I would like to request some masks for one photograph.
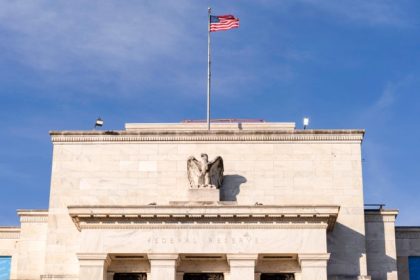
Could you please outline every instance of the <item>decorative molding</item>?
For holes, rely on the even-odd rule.
[[[41,217],[31,216],[27,216],[25,217],[21,217],[20,220],[21,223],[47,223],[48,221],[48,217]]]
[[[104,143],[127,142],[244,142],[262,142],[313,141],[341,141],[362,142],[364,133],[364,130],[305,130],[277,131],[272,131],[180,131],[61,131],[63,132],[55,131],[50,132],[51,138],[53,143],[68,143],[95,142]]]
[[[20,222],[23,223],[47,223],[48,221],[48,215],[44,216],[21,216],[20,218]]]
[[[373,211],[365,212],[365,222],[388,222],[395,223],[396,217],[398,215],[398,211],[394,210],[390,211],[388,210],[386,211]]]
[[[20,238],[20,228],[14,227],[1,228],[0,226],[0,239],[16,239],[16,240]]]
[[[111,260],[110,256],[106,253],[78,253],[76,254],[80,264],[80,266],[95,266],[102,265],[105,267],[109,266],[111,262]]]
[[[395,217],[383,216],[365,216],[365,222],[395,222]]]
[[[330,253],[304,253],[302,254],[298,254],[298,260],[301,266],[308,267],[325,267],[327,266],[327,262],[330,258]]]
[[[108,253],[77,253],[77,258],[80,260],[105,260],[109,258]]]
[[[298,254],[298,257],[299,261],[306,260],[329,260],[330,256],[330,253],[300,253],[302,254]]]
[[[83,229],[122,229],[145,228],[151,229],[202,228],[278,228],[318,228],[332,230],[336,221],[339,210],[339,206],[222,206],[124,206],[120,207],[116,206],[85,206],[68,206],[69,213],[76,226],[80,231]]]
[[[396,235],[396,239],[420,239],[420,232],[398,232],[397,230]]]
[[[395,230],[396,238],[397,239],[420,239],[420,227],[396,227],[396,232]]]
[[[18,210],[17,212],[20,218],[20,222],[23,223],[44,223],[48,222],[48,210]]]
[[[177,225],[170,225],[163,223],[157,225],[145,224],[124,224],[118,223],[104,224],[99,222],[95,223],[88,223],[80,222],[76,226],[80,231],[86,229],[280,229],[278,228],[287,229],[328,229],[328,225],[325,223],[313,223],[303,222],[299,224],[284,223],[268,224],[251,224],[246,225],[224,224],[213,224],[203,225],[199,224],[185,225],[181,224]]]
[[[293,122],[250,122],[242,120],[238,120],[230,122],[212,122],[212,131],[238,131],[249,130],[253,131],[258,130],[258,131],[285,130],[294,130],[297,125]],[[204,122],[183,122],[181,123],[126,123],[124,128],[128,131],[178,131],[208,131],[207,124]]]

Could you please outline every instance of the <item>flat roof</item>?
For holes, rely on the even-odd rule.
[[[91,130],[57,131],[50,131],[51,138],[53,143],[86,142],[192,142],[269,142],[288,141],[297,142],[306,141],[355,142],[360,143],[363,139],[365,131],[362,129],[296,129],[295,123],[291,122],[259,122],[229,123],[212,123],[209,131],[206,123],[127,123],[124,130],[103,130],[105,129]]]

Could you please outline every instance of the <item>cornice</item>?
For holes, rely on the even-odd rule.
[[[211,122],[211,131],[239,131],[248,130],[252,131],[259,130],[257,131],[278,130],[293,130],[296,128],[296,124],[293,122],[251,122],[239,120],[231,122]],[[180,123],[125,123],[125,129],[131,131],[201,131],[208,131],[207,123],[203,122],[184,122]]]
[[[398,214],[398,210],[379,210],[377,211],[365,211],[365,222],[390,222],[394,223]]]
[[[294,130],[290,131],[198,131],[54,131],[50,132],[51,138],[53,143],[73,143],[94,142],[107,143],[130,142],[245,142],[292,142],[301,141],[306,142],[331,141],[362,142],[364,133],[364,130]]]
[[[420,239],[420,232],[403,232],[397,231],[396,234],[396,239],[416,239],[416,240]]]
[[[301,253],[297,255],[299,256],[298,257],[299,261],[306,260],[329,260],[330,256],[330,253]]]
[[[126,223],[119,221],[115,221],[111,223],[105,223],[99,220],[93,220],[87,221],[82,219],[82,220],[75,221],[77,228],[81,231],[87,229],[281,229],[328,229],[329,227],[326,221],[314,221],[308,222],[308,220],[304,220],[298,221],[294,220],[281,223],[279,222],[264,223],[264,221],[260,221],[259,223],[249,224],[237,224],[226,221],[223,223],[217,224],[214,222],[203,224],[199,221],[195,221],[190,224],[183,224],[182,221],[178,221],[173,224],[156,220],[153,222],[156,224],[131,222]]]
[[[115,228],[123,229],[142,228],[168,229],[183,228],[293,228],[320,228],[332,230],[338,215],[339,206],[200,206],[133,206],[111,207],[104,206],[100,207],[90,206],[68,206],[69,213],[76,226],[80,230],[84,229]]]
[[[396,239],[420,239],[420,227],[396,227],[395,230],[396,235]]]
[[[109,257],[108,253],[77,253],[77,258],[80,260],[98,260],[103,261],[108,259]]]
[[[16,227],[0,227],[0,239],[19,239],[20,237],[20,228]]]
[[[48,210],[18,210],[17,212],[20,218],[20,222],[23,223],[44,223],[48,222]]]

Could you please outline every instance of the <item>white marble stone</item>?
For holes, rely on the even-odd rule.
[[[230,280],[254,280],[255,274],[255,266],[258,255],[254,254],[227,254],[227,258],[230,268]]]
[[[365,213],[366,227],[366,240],[368,273],[374,280],[398,280],[397,269],[397,257],[395,231],[395,221],[398,211],[394,210],[380,210],[376,211],[368,211]]]
[[[0,227],[0,256],[9,256],[12,258],[11,261],[10,273],[11,279],[17,279],[17,273],[18,267],[17,269],[18,251],[18,244],[20,236],[20,228],[16,227]]]
[[[16,275],[17,279],[39,279],[44,270],[48,222],[48,212],[40,210],[19,210],[18,214],[20,217],[21,226],[19,240],[17,243],[16,253],[17,263],[17,268]]]
[[[327,280],[327,262],[331,255],[323,253],[315,254],[311,254],[299,254],[298,257],[301,268],[301,280]]]
[[[21,236],[15,243],[0,239],[0,252],[8,250],[17,257],[14,265],[17,279],[65,279],[106,279],[111,269],[142,270],[153,280],[180,278],[190,268],[177,257],[184,254],[215,254],[223,257],[218,266],[228,279],[253,279],[265,271],[295,273],[296,280],[317,279],[343,279],[369,279],[369,272],[385,275],[382,265],[367,266],[366,259],[373,265],[378,254],[371,250],[374,238],[365,238],[365,225],[361,155],[361,143],[364,132],[360,130],[296,130],[293,123],[214,124],[214,131],[206,131],[201,124],[126,124],[126,130],[113,132],[87,131],[52,132],[53,152],[49,213],[40,218],[26,214],[22,221]],[[225,175],[219,196],[212,194],[209,205],[197,205],[201,198],[192,198],[187,177],[186,163],[187,157],[205,152],[212,158],[219,155],[223,158]],[[141,265],[126,265],[108,258],[108,254],[142,254],[146,256]],[[395,258],[391,223],[385,223],[384,247],[387,256]],[[279,254],[292,256],[292,260],[274,265],[262,260],[264,254]],[[395,270],[390,270],[383,279],[395,279]],[[375,232],[376,225],[368,223],[366,230]],[[247,254],[253,255],[247,259],[237,258]],[[401,240],[401,246],[407,246],[409,241]],[[205,261],[196,266],[206,269]]]
[[[107,280],[107,269],[110,263],[110,259],[107,253],[78,253],[77,255],[79,262],[80,266],[79,271],[79,280]]]
[[[149,254],[148,257],[150,261],[150,267],[151,271],[150,275],[152,280],[176,280],[176,267],[179,256],[176,254]]]
[[[212,202],[216,202],[220,201],[220,190],[215,188],[202,188],[200,189],[190,189],[188,192],[188,201],[190,202],[203,201]]]

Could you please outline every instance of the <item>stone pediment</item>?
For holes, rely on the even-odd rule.
[[[110,228],[110,229],[145,228],[257,228],[325,228],[330,231],[333,229],[339,212],[339,206],[268,206],[262,205],[248,206],[212,205],[208,206],[204,205],[196,206],[192,205],[172,206],[168,205],[157,206],[68,206],[69,214],[79,231],[86,229],[93,229]]]

